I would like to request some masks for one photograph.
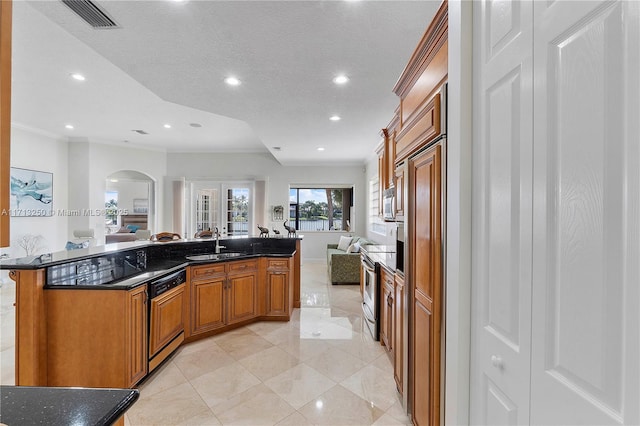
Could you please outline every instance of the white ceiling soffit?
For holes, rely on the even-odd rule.
[[[108,1],[95,2],[121,27],[106,31],[93,29],[60,1],[28,1],[40,14],[21,2],[14,2],[14,121],[50,132],[118,143],[127,139],[133,145],[178,152],[270,152],[283,164],[361,164],[368,159],[380,139],[379,130],[389,122],[399,101],[391,90],[438,7],[439,1]],[[344,86],[333,85],[332,78],[341,71],[352,79]],[[231,74],[243,81],[239,87],[228,87],[222,80]],[[88,79],[80,84],[68,77],[72,72],[82,72]],[[63,129],[65,122],[77,122],[72,132]],[[343,118],[335,123],[328,118],[335,113]],[[171,124],[171,129],[162,128],[165,123]],[[131,130],[144,130],[145,136]]]

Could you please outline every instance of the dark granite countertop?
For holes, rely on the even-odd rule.
[[[215,239],[183,239],[167,242],[138,241],[110,244],[75,250],[67,250],[26,257],[5,259],[0,261],[0,270],[29,270],[38,269],[84,259],[92,258],[124,251],[142,249],[149,251],[159,251],[173,253],[195,252],[199,253],[208,252],[212,253]],[[243,236],[220,239],[220,244],[228,247],[227,251],[244,251],[248,253],[269,255],[271,247],[285,244],[289,241],[302,240],[305,236],[299,235],[295,237],[265,238]],[[254,246],[262,246],[266,249],[255,249]],[[176,259],[180,256],[170,256],[170,258]]]
[[[24,425],[111,425],[127,411],[139,397],[139,391],[135,389],[111,389],[77,388],[43,387],[0,386],[0,422],[9,426]]]

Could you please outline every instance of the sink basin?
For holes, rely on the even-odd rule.
[[[224,253],[194,255],[186,256],[186,259],[196,261],[219,260],[236,257],[244,255],[246,253],[238,252],[222,252]]]

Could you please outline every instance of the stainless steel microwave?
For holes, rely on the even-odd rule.
[[[395,188],[391,188],[383,191],[383,220],[395,220]]]

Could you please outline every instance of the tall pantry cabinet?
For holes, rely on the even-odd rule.
[[[403,211],[399,220],[404,220],[407,236],[405,283],[407,328],[404,341],[395,335],[397,353],[401,344],[405,354],[399,361],[406,361],[408,385],[406,403],[414,425],[440,425],[442,406],[441,401],[443,380],[442,376],[444,353],[444,301],[445,285],[443,277],[444,212],[444,189],[446,138],[446,86],[448,71],[448,3],[444,0],[393,90],[400,97],[399,122],[395,128],[394,147],[395,176],[402,178],[394,184],[406,186],[407,199],[403,200]]]

